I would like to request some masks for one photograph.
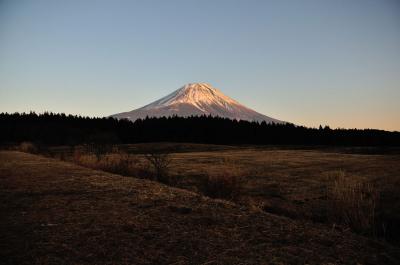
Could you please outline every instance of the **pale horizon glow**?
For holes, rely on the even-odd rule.
[[[332,128],[369,128],[400,131],[400,2],[393,0],[376,1],[372,0],[323,1],[315,0],[250,1],[240,0],[201,1],[189,0],[154,1],[102,0],[95,1],[5,0],[0,2],[0,112],[42,112],[46,111],[87,116],[105,116],[138,108],[163,97],[188,83],[201,82],[208,83],[233,99],[267,116],[301,125],[313,127],[328,125]]]

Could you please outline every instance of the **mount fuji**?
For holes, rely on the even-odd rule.
[[[207,115],[239,120],[254,121],[272,123],[284,123],[282,121],[266,116],[251,109],[243,105],[231,98],[225,95],[217,89],[206,83],[190,83],[182,87],[168,95],[143,107],[128,112],[124,112],[112,115],[110,116],[119,119],[128,119],[133,121],[140,118],[142,119],[148,117],[164,117],[174,116],[174,115],[183,117]]]

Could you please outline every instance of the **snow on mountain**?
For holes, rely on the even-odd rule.
[[[239,120],[256,121],[264,121],[269,122],[282,123],[282,121],[266,116],[246,107],[233,99],[225,95],[217,89],[206,83],[191,83],[184,86],[170,94],[158,100],[138,109],[132,111],[115,114],[110,116],[120,119],[128,119],[133,121],[139,118],[171,116],[175,115],[184,117],[206,115],[216,116]]]

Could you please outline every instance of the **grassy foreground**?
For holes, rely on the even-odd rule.
[[[3,264],[302,264],[306,263],[313,264],[398,264],[400,260],[399,249],[390,245],[360,236],[348,231],[341,231],[325,225],[301,220],[296,220],[242,207],[237,204],[208,198],[192,192],[166,186],[149,180],[130,178],[85,168],[70,163],[19,152],[1,151],[0,156],[0,229],[1,259]]]
[[[186,189],[209,197],[225,199],[247,207],[295,219],[301,219],[330,225],[338,229],[349,229],[359,234],[388,241],[396,245],[400,245],[400,158],[399,149],[299,147],[282,147],[226,146],[180,143],[148,143],[144,144],[119,145],[108,148],[100,146],[53,147],[42,154],[73,162],[82,166],[126,176],[156,180],[170,186]]]

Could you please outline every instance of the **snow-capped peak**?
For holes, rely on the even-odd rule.
[[[128,112],[120,113],[111,116],[118,118],[126,118],[131,120],[135,120],[138,118],[153,117],[172,116],[174,115],[187,117],[188,116],[209,115],[229,118],[231,119],[255,121],[282,122],[266,116],[246,107],[233,99],[225,95],[219,90],[206,83],[189,83],[168,95],[141,108]]]
[[[220,106],[229,108],[229,104],[240,104],[232,99],[226,96],[217,89],[206,83],[189,83],[177,90],[163,98],[150,104],[145,106],[144,109],[158,108],[167,106],[171,106],[177,104],[190,104],[196,107],[200,110],[205,111],[204,106],[212,104],[215,104]]]

